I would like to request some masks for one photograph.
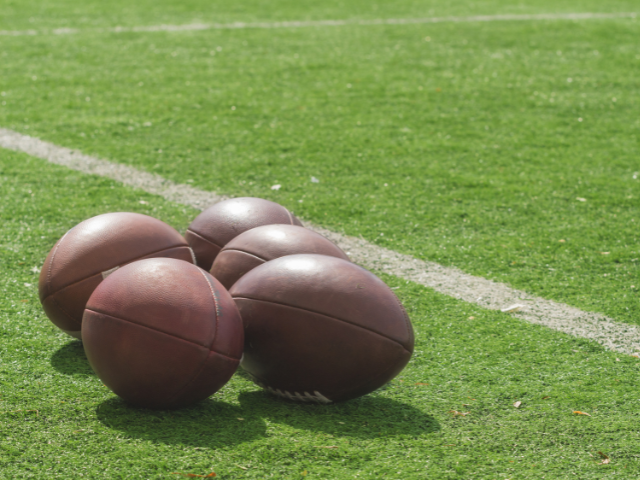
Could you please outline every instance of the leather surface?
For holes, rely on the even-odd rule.
[[[212,206],[198,215],[190,225],[185,236],[194,250],[198,266],[209,271],[218,252],[230,241],[241,233],[261,225],[276,224],[302,225],[300,221],[284,207],[274,202],[258,198],[248,197],[242,197],[223,201]]]
[[[95,289],[103,279],[101,273],[78,282],[47,297],[42,301],[42,305],[45,312],[49,319],[59,328],[67,332],[72,331],[80,332],[82,323],[82,318],[87,301]]]
[[[172,408],[184,407],[207,398],[222,388],[234,374],[238,367],[238,360],[224,356],[214,351],[210,351],[208,356],[200,367],[199,372],[193,378],[179,393],[172,402]]]
[[[404,309],[393,292],[382,281],[366,270],[346,260],[322,255],[302,254],[278,258],[253,269],[234,284],[230,291],[240,311],[245,327],[245,350],[242,366],[264,386],[284,392],[304,394],[318,392],[333,401],[341,401],[368,393],[385,384],[401,371],[410,359],[414,344],[413,329]]]
[[[278,258],[255,268],[235,283],[230,291],[233,297],[249,298],[287,305],[312,311],[369,329],[397,342],[412,352],[414,340],[412,326],[401,304],[391,289],[381,280],[369,271],[346,260],[329,256],[309,254],[300,254]]]
[[[243,326],[238,310],[229,294],[219,282],[198,267],[183,261],[163,258],[137,261],[119,269],[104,280],[93,293],[84,312],[82,334],[85,351],[92,367],[103,382],[117,394],[130,403],[150,408],[174,408],[187,405],[208,397],[226,383],[237,368],[243,349]]]
[[[47,257],[41,271],[39,282],[39,295],[45,311],[52,322],[64,331],[79,331],[84,307],[91,293],[102,280],[102,273],[142,258],[159,257],[177,258],[192,263],[192,259],[187,242],[177,231],[165,223],[151,217],[135,213],[120,212],[100,215],[82,222],[65,234],[56,244]]]
[[[196,260],[197,265],[206,270],[211,269],[206,267],[207,265],[211,265],[222,248],[192,231],[188,230],[185,233],[185,239],[193,250]]]
[[[313,394],[317,392],[334,402],[343,401],[369,393],[384,385],[399,373],[409,361],[411,353],[398,343],[371,331],[324,315],[283,305],[241,298],[235,298],[245,324],[245,352],[241,366],[264,386],[294,395]]]
[[[68,232],[52,250],[43,266],[41,278],[43,298],[69,285],[91,276],[162,250],[188,245],[184,238],[173,228],[160,220],[141,214],[126,212],[101,214],[82,222]]]
[[[228,290],[240,278],[249,271],[264,263],[264,260],[251,254],[241,251],[228,249],[222,251],[217,257],[212,266],[210,273],[224,285]]]
[[[43,309],[52,322],[61,329],[77,338],[80,336],[82,318],[87,301],[95,289],[103,280],[103,275],[100,273],[63,288],[57,292],[47,297],[42,301]],[[154,253],[143,258],[174,258],[192,263],[192,258],[188,247],[178,247]],[[75,335],[71,334],[73,331],[77,332]]]
[[[242,233],[233,239],[220,251],[215,260],[210,271],[226,288],[230,288],[236,281],[250,270],[267,261],[288,255],[307,253],[327,255],[349,260],[348,256],[338,247],[325,237],[315,232],[303,227],[295,225],[279,225],[275,224],[257,227]]]
[[[150,408],[171,408],[182,387],[187,384],[205,361],[209,353],[208,348],[179,340],[172,336],[119,319],[88,310],[83,318],[87,325],[82,334],[85,351],[90,364],[103,383],[115,393],[133,405]]]

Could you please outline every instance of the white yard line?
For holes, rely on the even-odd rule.
[[[359,19],[264,22],[203,23],[195,23],[179,25],[162,25],[84,29],[68,28],[63,28],[44,30],[0,30],[0,36],[66,35],[75,34],[85,32],[112,33],[135,32],[171,32],[209,30],[306,28],[313,27],[334,27],[354,25],[368,26],[381,25],[402,25],[448,23],[467,23],[513,21],[537,21],[610,19],[635,18],[639,15],[634,12],[602,13],[587,13],[565,13],[519,14],[485,15],[415,18],[383,19],[357,20]]]
[[[640,328],[619,322],[600,314],[582,311],[571,306],[531,295],[503,284],[465,273],[459,269],[421,260],[374,245],[362,239],[351,237],[313,225],[306,225],[331,239],[350,255],[353,261],[370,269],[402,278],[431,288],[436,291],[488,309],[507,311],[519,319],[544,326],[575,336],[594,340],[610,349],[629,354],[640,352]],[[21,152],[85,173],[110,178],[124,184],[162,197],[170,201],[202,210],[226,197],[187,185],[174,183],[159,176],[128,166],[96,158],[10,130],[0,128],[0,147]]]

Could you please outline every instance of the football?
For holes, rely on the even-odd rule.
[[[242,317],[245,330],[245,350],[241,367],[264,389],[281,397],[306,402],[332,403],[355,398],[374,391],[394,378],[407,364],[413,352],[414,341],[412,325],[402,305],[389,287],[369,271],[341,258],[311,254],[302,254],[281,257],[254,268],[236,282],[230,290]]]
[[[256,227],[271,224],[285,224],[302,226],[301,222],[284,207],[276,203],[264,199],[249,197],[243,197],[222,201],[212,206],[197,216],[188,228],[185,237],[195,253],[197,265],[209,272],[217,255],[224,246],[239,234]]]
[[[211,274],[223,284],[226,288],[230,288],[237,280],[250,270],[271,260],[288,255],[306,253],[327,255],[348,260],[348,256],[338,247],[325,237],[313,231],[303,227],[294,225],[279,225],[275,224],[257,227],[240,234],[229,242],[218,254],[211,268]]]
[[[243,327],[239,313],[229,293],[211,275],[194,265],[175,259],[158,258],[137,261],[118,270],[98,286],[88,301],[83,318],[82,340],[89,363],[103,383],[131,405],[149,408],[175,408],[187,406],[209,397],[223,386],[237,369],[243,351]]]
[[[86,303],[95,288],[110,274],[122,266],[139,259],[154,257],[168,257],[194,263],[193,255],[185,239],[173,228],[160,220],[137,213],[118,212],[99,215],[82,222],[67,232],[54,246],[48,255],[42,267],[39,279],[39,295],[44,310],[49,319],[63,331],[76,338],[80,338],[82,318]]]

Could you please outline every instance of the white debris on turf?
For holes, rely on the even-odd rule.
[[[499,309],[503,312],[508,313],[512,313],[516,312],[525,307],[524,305],[518,304],[515,304]]]

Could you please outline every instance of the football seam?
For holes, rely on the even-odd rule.
[[[269,260],[260,257],[255,254],[236,248],[227,248],[225,247],[224,249],[220,251],[219,255],[223,253],[224,252],[234,251],[242,253],[244,253],[253,257],[266,263]]]
[[[45,298],[45,300],[51,297],[51,299],[60,312],[73,322],[73,324],[77,326],[79,330],[69,330],[72,331],[80,331],[81,329],[81,322],[79,322],[73,317],[63,308],[55,297],[55,293]]]
[[[49,290],[51,286],[51,274],[55,257],[59,248],[66,237],[73,229],[72,228],[64,234],[57,244],[52,256],[49,266],[47,274],[47,283],[46,281],[47,290]],[[40,301],[43,301],[54,293],[50,293]]]
[[[210,350],[212,349],[213,344],[216,340],[217,336],[219,316],[219,306],[217,302],[216,297],[213,286],[207,277],[204,271],[198,268],[199,273],[201,273],[211,293],[214,306],[215,316],[215,322],[214,331],[211,343]]]
[[[262,258],[255,254],[239,248],[233,247],[229,247],[229,243],[220,251],[219,255],[226,251],[235,251],[248,254],[266,263],[266,262],[280,258],[287,255],[284,255],[270,259]],[[340,258],[344,260],[351,261],[346,253],[331,241],[325,237],[309,229],[310,232],[315,233],[320,236],[324,239],[331,243],[332,246],[336,249],[338,253],[342,253],[343,257],[339,257],[335,256],[334,258]],[[333,254],[321,253],[317,253],[309,253],[307,254],[323,255],[330,256],[334,256]],[[297,226],[296,224],[292,226]]]
[[[203,371],[208,360],[213,353],[217,354],[218,353],[210,349],[208,354],[201,364],[197,369],[196,373],[181,387],[177,391],[167,402],[170,405],[178,399],[182,393],[201,373]],[[223,355],[226,358],[230,358]]]
[[[151,330],[178,340],[195,345],[202,348],[231,360],[239,362],[240,358],[234,358],[219,352],[217,350],[213,350],[211,346],[207,346],[193,342],[193,341],[185,339],[157,329],[153,328],[119,317],[106,313],[100,311],[96,309],[86,308],[85,311],[87,311],[112,318],[118,320],[146,329]]]
[[[293,216],[292,214],[287,208],[283,207],[287,213],[289,218],[289,221],[291,225],[295,225],[294,221],[293,220]]]
[[[177,390],[166,403],[168,408],[171,408],[172,403],[176,401],[184,391],[201,373],[205,367],[206,364],[213,354],[218,355],[222,357],[239,363],[239,359],[235,359],[214,350],[210,347],[207,347],[173,335],[124,319],[92,310],[89,310],[95,313],[98,313],[129,324],[145,329],[145,328],[175,339],[189,343],[208,350],[208,353],[201,363],[196,369],[195,374],[181,386]]]
[[[189,228],[186,231],[206,242],[220,249],[224,248],[223,247],[212,241],[206,238],[202,235]]]
[[[99,272],[95,273],[66,285],[55,291],[49,294],[41,300],[42,302],[51,296],[77,284],[96,276],[102,275],[103,272],[111,270],[113,268]],[[122,264],[116,267],[122,267],[129,264],[142,259],[146,259],[149,255],[153,255],[164,251],[173,249],[181,247],[189,248],[189,245],[176,245],[178,246],[169,247],[165,248],[152,252],[146,254],[140,257],[137,257]],[[53,258],[52,261],[53,264]]]
[[[340,318],[331,316],[321,312],[277,302],[262,300],[248,297],[234,296],[233,299],[243,299],[265,303],[274,305],[278,305],[299,310],[310,313],[321,315],[328,318],[342,322],[372,333],[397,344],[411,355],[414,353],[405,347],[402,343],[379,332]]]

